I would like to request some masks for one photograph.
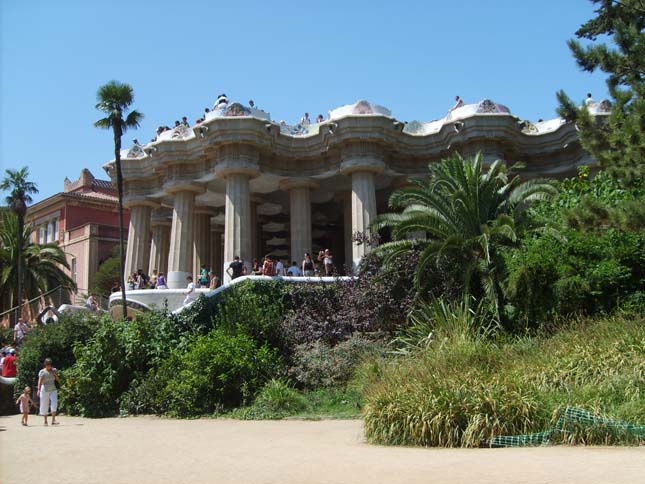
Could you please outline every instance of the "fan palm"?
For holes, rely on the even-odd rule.
[[[31,226],[27,225],[21,228],[17,216],[11,212],[4,212],[2,227],[0,231],[0,261],[12,261],[19,257],[22,262],[21,276],[22,280],[22,294],[30,299],[60,286],[75,290],[75,284],[69,275],[64,272],[63,268],[70,269],[64,252],[56,243],[36,244],[30,242],[29,237],[31,230]],[[0,272],[0,295],[2,300],[14,306],[19,294],[17,287],[12,283],[17,279],[18,266],[10,263],[3,263]],[[38,304],[37,300],[32,305],[32,313],[34,313]]]
[[[400,212],[380,214],[371,225],[373,229],[390,228],[393,240],[378,247],[375,251],[385,256],[384,261],[386,265],[399,256],[406,254],[414,247],[422,249],[414,275],[415,284],[421,286],[430,264],[435,264],[443,258],[456,262],[455,270],[460,271],[465,289],[468,293],[485,295],[489,298],[498,317],[502,301],[501,282],[505,273],[498,247],[516,242],[516,223],[523,210],[533,201],[546,198],[556,193],[556,189],[550,184],[542,180],[520,181],[518,176],[510,178],[505,164],[498,160],[485,169],[481,152],[467,161],[457,154],[429,166],[430,178],[411,178],[409,186],[397,190],[390,196],[389,206]],[[428,239],[409,237],[415,233],[423,233]]]
[[[21,170],[15,170],[7,169],[5,172],[5,177],[0,184],[0,189],[10,192],[6,199],[6,203],[17,218],[17,234],[24,235],[24,221],[27,208],[27,204],[33,201],[31,195],[38,193],[37,187],[34,183],[27,180],[30,171],[24,166]],[[19,250],[14,253],[15,258],[11,259],[11,263],[15,264],[15,273],[12,282],[16,287],[15,297],[11,302],[12,306],[16,305],[21,306],[23,291],[22,283],[23,281],[22,273],[23,267],[22,254],[22,250]],[[18,241],[21,247],[26,242],[27,238],[23,238]],[[14,312],[14,323],[19,316],[20,310]]]
[[[120,154],[121,150],[121,140],[124,133],[130,128],[137,128],[144,115],[134,109],[127,113],[134,100],[134,94],[133,89],[130,85],[116,81],[112,81],[100,87],[97,93],[97,103],[95,107],[107,116],[95,122],[93,126],[104,129],[111,129],[113,133],[115,164],[117,179],[118,202],[119,218],[120,278],[122,293],[123,318],[127,318],[126,300],[124,278],[124,265],[125,261],[124,254],[123,227],[123,186]]]

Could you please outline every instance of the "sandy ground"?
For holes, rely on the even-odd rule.
[[[422,449],[372,446],[364,443],[360,421],[269,421],[253,422],[229,420],[175,420],[146,417],[96,420],[62,417],[58,427],[44,427],[40,419],[31,415],[29,428],[20,427],[20,416],[0,418],[0,483],[19,482],[30,476],[48,483],[282,483],[514,483],[618,483],[645,482],[645,448],[552,447],[524,449]]]

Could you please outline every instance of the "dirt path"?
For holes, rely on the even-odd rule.
[[[93,420],[63,417],[58,427],[44,427],[40,419],[30,416],[31,427],[20,427],[19,417],[0,417],[0,483],[20,482],[28,476],[36,476],[48,483],[171,483],[397,483],[514,483],[616,483],[639,482],[645,473],[645,448],[588,448],[554,447],[526,449],[419,449],[370,446],[363,441],[360,421],[273,421],[251,422],[228,420],[175,420],[147,417]]]

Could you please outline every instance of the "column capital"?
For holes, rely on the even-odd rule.
[[[362,171],[363,172],[380,173],[385,170],[384,155],[382,148],[375,143],[363,142],[350,142],[341,147],[341,159],[340,170],[342,174],[347,175],[356,172]]]
[[[150,224],[151,227],[160,226],[165,226],[169,227],[172,225],[172,221],[173,220],[169,219],[152,218]]]
[[[279,184],[279,188],[286,191],[297,188],[319,189],[319,184],[316,180],[308,178],[288,178],[280,181]]]
[[[140,199],[130,198],[123,201],[124,208],[131,209],[138,206],[141,207],[148,207],[152,209],[155,209],[161,206],[158,202],[147,199]]]
[[[225,178],[230,175],[240,174],[251,177],[255,177],[260,174],[259,163],[259,155],[258,151],[255,147],[245,144],[235,143],[220,147],[217,151],[216,156],[217,161],[214,168],[216,176],[220,178]]]
[[[166,191],[170,194],[174,194],[180,192],[191,192],[196,195],[201,194],[206,192],[206,188],[202,185],[196,182],[176,181],[176,182],[170,181],[165,186]]]
[[[193,211],[194,214],[201,215],[208,215],[212,217],[218,215],[219,211],[213,207],[201,205],[195,205]]]

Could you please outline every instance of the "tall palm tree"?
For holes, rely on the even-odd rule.
[[[135,110],[130,111],[124,119],[124,117],[134,101],[134,95],[133,88],[128,84],[112,80],[98,89],[96,109],[102,111],[107,116],[93,123],[95,127],[106,129],[112,129],[113,133],[115,162],[117,181],[119,216],[120,275],[122,292],[123,319],[127,319],[127,311],[124,274],[124,262],[125,264],[123,233],[123,187],[120,152],[122,135],[130,128],[137,128],[143,118],[143,114]]]
[[[33,202],[31,194],[39,193],[36,184],[27,180],[29,173],[28,167],[24,167],[19,170],[6,169],[5,173],[5,177],[0,184],[0,189],[5,191],[9,190],[10,194],[6,198],[6,202],[17,218],[17,233],[20,237],[18,242],[21,248],[29,237],[23,237],[24,233],[24,221],[27,209],[27,204]],[[22,258],[22,250],[16,250],[13,262],[16,268],[14,283],[16,287],[15,298],[12,304],[17,303],[18,307],[22,308],[22,297],[23,293],[22,284],[23,279],[22,276],[23,263]],[[20,309],[14,313],[14,323],[16,323],[20,313]]]
[[[0,299],[12,303],[19,294],[13,282],[17,277],[19,267],[11,263],[4,263],[20,257],[21,261],[22,292],[29,299],[61,286],[74,290],[76,286],[71,277],[64,272],[63,268],[70,269],[64,252],[56,243],[40,244],[33,243],[28,239],[32,229],[29,224],[24,226],[21,234],[17,215],[11,212],[5,212],[2,216],[2,227],[0,231],[0,262],[4,262],[0,271]],[[32,313],[36,311],[37,301],[32,304]]]
[[[520,181],[518,175],[510,178],[505,164],[498,159],[485,171],[481,152],[472,159],[465,160],[457,153],[437,164],[429,164],[430,178],[410,178],[411,185],[395,191],[389,199],[389,205],[398,212],[383,214],[377,217],[372,224],[373,229],[390,228],[393,240],[378,247],[375,252],[385,255],[385,265],[416,247],[422,248],[414,276],[415,283],[420,286],[430,265],[446,258],[456,263],[455,270],[460,271],[465,290],[472,294],[483,293],[491,302],[499,319],[502,300],[501,282],[504,275],[504,268],[498,248],[516,241],[516,222],[523,211],[531,202],[554,195],[557,191],[551,184],[542,180]],[[409,237],[412,233],[424,233],[427,239]]]

